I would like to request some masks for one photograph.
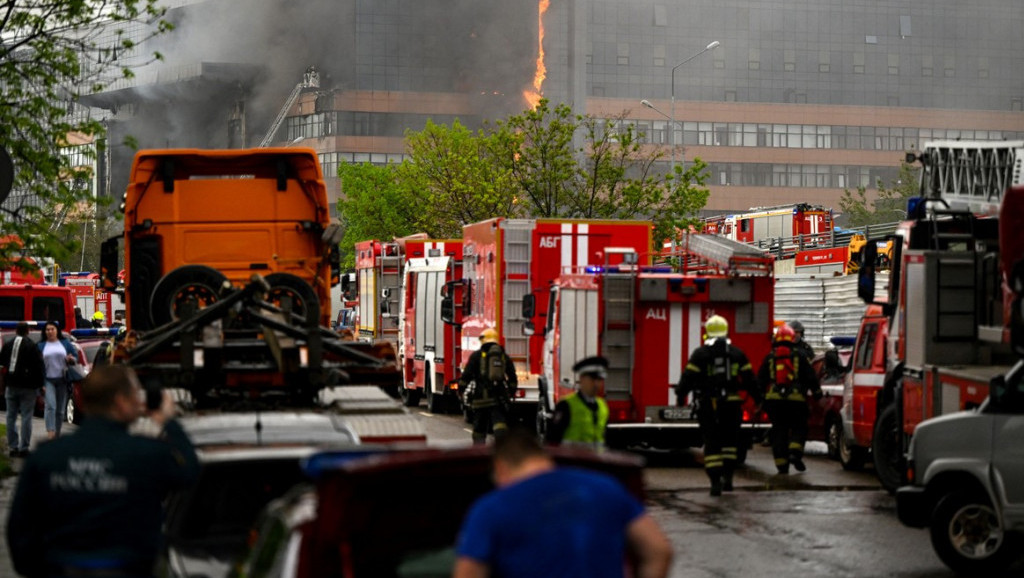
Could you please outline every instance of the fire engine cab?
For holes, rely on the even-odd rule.
[[[882,486],[892,491],[904,480],[904,455],[917,424],[931,417],[977,407],[987,397],[989,380],[1007,372],[1014,359],[1009,347],[1007,281],[1014,261],[1024,254],[1024,232],[1020,215],[1024,214],[1024,188],[1020,187],[1024,157],[1024,141],[1010,142],[939,141],[927,143],[919,155],[908,155],[908,161],[919,160],[923,166],[921,196],[909,202],[908,220],[900,225],[892,239],[893,253],[887,297],[875,299],[876,242],[865,245],[859,283],[859,295],[870,304],[855,345],[852,374],[844,398],[844,446],[856,465],[870,448]]]
[[[686,234],[668,265],[647,266],[638,263],[638,254],[629,249],[606,249],[607,254],[619,253],[618,265],[577,267],[555,279],[546,298],[543,365],[537,425],[543,430],[558,400],[574,391],[573,363],[584,357],[599,354],[610,360],[604,395],[611,411],[605,443],[616,448],[635,445],[668,448],[700,446],[702,442],[693,408],[675,398],[674,386],[678,383],[691,352],[703,343],[702,326],[707,317],[720,314],[730,322],[730,341],[744,351],[755,365],[769,352],[773,326],[773,260],[756,249],[725,238],[702,234]],[[756,430],[769,427],[754,410],[752,399],[743,406],[746,443],[740,444],[741,462]],[[526,318],[534,312],[534,299],[529,294],[523,303]]]

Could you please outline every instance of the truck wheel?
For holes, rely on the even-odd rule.
[[[400,396],[403,403],[406,407],[418,407],[422,391],[418,389],[408,388],[403,384],[399,386],[400,388]]]
[[[432,377],[433,373],[430,371],[431,367],[427,367],[427,372],[425,377],[426,381],[424,388],[426,398],[427,412],[434,414],[440,414],[445,413],[444,408],[444,395],[434,392],[433,384],[436,382],[436,376]]]
[[[178,319],[178,310],[187,298],[195,298],[199,309],[214,303],[219,299],[220,291],[227,278],[215,269],[201,265],[184,265],[173,270],[158,281],[153,289],[151,297],[151,319],[156,328]]]
[[[76,423],[76,406],[73,397],[69,395],[67,402],[65,413],[66,413],[66,423],[72,424]]]
[[[867,450],[863,447],[852,445],[848,442],[840,422],[839,426],[838,458],[844,470],[849,471],[858,471],[862,470],[867,458]]]
[[[840,445],[843,441],[843,434],[841,420],[836,417],[830,417],[826,419],[826,434],[827,454],[830,459],[839,460]]]
[[[264,278],[270,287],[270,291],[268,295],[268,301],[276,306],[280,306],[281,299],[286,296],[291,298],[292,304],[292,312],[305,320],[319,317],[320,311],[320,306],[318,298],[312,287],[304,280],[294,275],[286,273],[271,273]]]
[[[881,413],[875,427],[872,442],[872,452],[876,473],[883,487],[890,493],[894,493],[903,481],[904,461],[902,450],[900,425],[897,419],[897,409],[894,403],[890,403]]]
[[[1006,567],[1014,550],[1011,538],[1000,525],[999,517],[987,499],[976,493],[953,492],[941,499],[936,506],[929,529],[932,545],[941,560],[957,573],[973,575],[989,575]]]

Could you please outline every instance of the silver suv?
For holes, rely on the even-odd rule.
[[[933,548],[944,563],[957,572],[974,575],[987,575],[1006,568],[1024,556],[1016,546],[1024,535],[1024,389],[1024,361],[1020,361],[1005,375],[992,379],[989,398],[976,410],[946,415],[927,420],[917,426],[908,453],[908,485],[898,489],[896,494],[898,518],[904,525],[929,529]]]

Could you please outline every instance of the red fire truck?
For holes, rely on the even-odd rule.
[[[865,264],[860,271],[860,296],[870,303],[855,345],[853,371],[846,390],[843,414],[846,452],[856,467],[870,448],[878,475],[885,488],[894,490],[904,478],[904,453],[917,424],[930,417],[977,407],[987,396],[989,379],[1005,373],[1015,360],[1010,350],[1006,316],[1009,290],[1006,281],[1014,262],[1024,254],[1024,187],[1016,186],[1024,156],[1024,141],[1010,142],[939,141],[926,144],[919,156],[908,155],[908,161],[920,160],[923,166],[921,196],[909,203],[909,220],[901,224],[894,235],[892,266],[887,298],[874,300],[874,261],[879,252],[875,242],[865,245]]]
[[[401,243],[375,240],[368,240],[356,243],[356,277],[358,300],[358,322],[356,335],[359,340],[374,342],[381,340],[391,341],[397,345],[399,339],[398,318],[398,304],[402,278],[402,267],[404,263],[403,247]]]
[[[543,326],[548,302],[542,299],[531,315],[524,316],[521,308],[524,295],[545,295],[552,281],[565,271],[591,264],[606,264],[612,256],[608,248],[629,248],[649,262],[651,251],[651,223],[647,221],[540,219],[516,219],[496,218],[465,226],[463,230],[463,274],[460,307],[453,308],[451,295],[447,297],[445,322],[452,322],[453,309],[462,315],[460,368],[464,366],[470,355],[479,348],[481,335],[485,329],[495,328],[501,337],[501,343],[516,365],[519,385],[516,404],[532,416],[538,400],[538,379],[541,375],[543,356],[543,336],[526,332],[530,326]]]
[[[541,381],[541,400],[538,410],[538,427],[543,429],[557,401],[574,390],[573,364],[582,357],[600,354],[610,361],[604,392],[610,411],[606,442],[613,447],[640,445],[665,448],[694,447],[702,445],[693,409],[677,403],[674,390],[691,352],[703,343],[702,326],[707,317],[720,314],[730,322],[730,341],[742,349],[756,365],[769,351],[773,327],[773,259],[748,246],[712,235],[688,234],[680,244],[674,266],[637,266],[635,257],[618,266],[577,268],[556,278],[547,297],[544,350],[544,376]],[[749,434],[740,451],[743,459],[754,431],[769,427],[748,399],[744,414],[744,430]],[[534,304],[530,295],[524,303],[528,313]]]
[[[762,248],[773,250],[777,258],[789,258],[795,251],[824,245],[829,242],[833,229],[832,210],[821,206],[800,203],[796,204],[754,208],[745,213],[724,215],[707,218],[704,225],[704,232],[721,236],[744,243],[755,244]]]
[[[460,315],[453,324],[443,323],[441,316],[442,292],[462,278],[462,240],[433,240],[415,239],[406,242],[405,251],[406,258],[400,307],[400,324],[402,339],[399,349],[403,378],[400,391],[403,402],[410,407],[416,406],[421,398],[425,396],[428,410],[435,413],[458,407],[457,384],[462,356],[459,326],[462,320]]]

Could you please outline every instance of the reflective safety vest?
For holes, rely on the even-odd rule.
[[[594,412],[589,408],[577,392],[566,396],[565,400],[570,410],[570,420],[563,437],[563,444],[581,444],[599,447],[604,444],[604,436],[609,417],[609,411],[607,403],[600,397],[596,398],[597,406],[596,417]]]

